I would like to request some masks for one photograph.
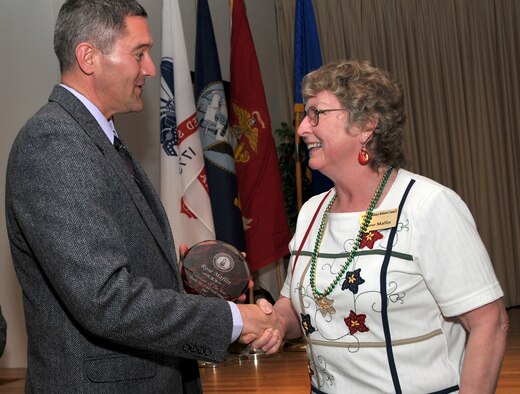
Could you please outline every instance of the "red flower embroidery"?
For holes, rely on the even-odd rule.
[[[345,318],[344,319],[345,323],[349,329],[350,334],[352,335],[356,333],[357,332],[365,332],[369,331],[369,329],[365,324],[366,315],[364,314],[360,314],[358,315],[351,310],[350,313],[349,317]]]
[[[377,230],[373,231],[370,231],[366,233],[363,234],[360,246],[359,248],[362,249],[367,246],[369,249],[373,249],[374,245],[374,243],[378,240],[383,238],[384,237],[382,233],[381,233]]]

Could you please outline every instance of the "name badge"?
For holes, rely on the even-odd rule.
[[[397,220],[398,208],[394,208],[394,209],[378,211],[373,212],[373,215],[366,232],[372,231],[391,228],[395,227],[397,224]],[[365,213],[360,216],[360,224],[362,224],[365,217],[367,213]]]

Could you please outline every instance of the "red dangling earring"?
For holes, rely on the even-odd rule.
[[[365,166],[369,163],[370,157],[368,152],[366,149],[365,144],[362,144],[361,150],[360,151],[358,155],[358,160],[359,164]]]

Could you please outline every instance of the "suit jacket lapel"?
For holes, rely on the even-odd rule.
[[[132,196],[152,233],[161,235],[159,239],[156,237],[164,252],[176,271],[178,270],[173,237],[167,215],[156,191],[141,165],[133,156],[133,154],[129,151],[136,174],[138,185],[133,181],[133,186],[127,185]],[[130,179],[127,174],[125,168],[125,173],[118,172],[119,176],[124,178],[123,181]],[[142,201],[143,196],[145,200],[144,205]],[[137,193],[135,187],[137,185]]]
[[[56,85],[48,101],[54,101],[61,105],[78,123],[105,156],[109,165],[114,169],[120,181],[124,184],[147,226],[170,263],[174,271],[178,272],[177,262],[174,243],[167,217],[158,196],[140,164],[132,157],[133,162],[137,172],[137,181],[141,184],[141,189],[134,179],[128,174],[128,170],[115,149],[95,119],[81,102],[71,93],[62,87]]]

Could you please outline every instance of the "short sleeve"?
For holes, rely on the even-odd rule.
[[[420,267],[427,285],[445,316],[455,316],[470,311],[487,304],[503,296],[503,292],[497,279],[487,251],[478,233],[475,222],[467,206],[456,193],[446,187],[440,187],[425,196],[419,205],[415,216],[416,228],[413,254]]]

